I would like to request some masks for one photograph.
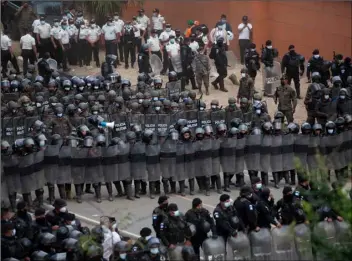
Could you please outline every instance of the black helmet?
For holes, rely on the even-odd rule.
[[[301,130],[302,134],[311,134],[312,128],[310,124],[306,122],[304,122],[301,126]]]
[[[63,139],[62,139],[61,135],[57,134],[53,134],[50,139],[51,140],[50,143],[52,145],[57,145],[61,143]]]
[[[124,100],[125,101],[131,100],[130,99],[132,94],[130,89],[126,88],[125,88],[122,93],[122,97]]]
[[[176,125],[175,124],[175,129],[180,132],[186,125],[187,127],[187,120],[185,119],[178,119]]]
[[[122,79],[121,82],[121,86],[122,88],[127,87],[131,87],[131,82],[127,79]]]
[[[127,131],[126,136],[127,141],[130,141],[128,142],[136,140],[137,137],[135,132],[133,131]]]
[[[336,124],[332,121],[328,121],[325,126],[326,132],[328,134],[334,134],[336,126]]]
[[[217,125],[216,128],[217,134],[221,134],[226,133],[227,129],[227,128],[226,124],[222,123],[221,123]]]
[[[314,72],[313,71],[312,75],[311,79],[312,77],[312,82],[319,83],[321,79],[321,76],[319,72]]]
[[[170,71],[168,74],[168,78],[169,82],[177,81],[177,73],[174,71]]]
[[[144,73],[139,73],[137,79],[138,82],[146,82],[149,77]]]
[[[336,128],[339,129],[344,129],[345,121],[344,117],[338,117],[335,121]]]
[[[153,140],[154,134],[154,132],[152,130],[148,129],[143,132],[142,140],[143,142],[148,144],[149,143]]]
[[[300,127],[299,126],[297,123],[292,123],[294,122],[290,123],[289,123],[287,127],[290,133],[294,134],[298,134],[299,132]]]
[[[264,132],[268,134],[269,132],[270,134],[273,129],[273,126],[271,122],[265,122],[262,126],[263,133]]]
[[[238,128],[239,126],[242,122],[243,121],[239,118],[233,118],[230,122],[230,126],[233,127]]]
[[[234,137],[238,134],[241,132],[237,129],[239,128],[231,127],[229,131],[229,137]]]
[[[318,123],[316,123],[314,124],[312,129],[314,130],[312,131],[317,131],[318,130],[322,131],[323,129],[322,125]]]
[[[105,135],[101,134],[98,134],[95,139],[97,146],[105,146],[106,142],[106,138]]]
[[[201,127],[197,127],[195,131],[195,135],[197,139],[202,139],[204,138],[205,130]]]

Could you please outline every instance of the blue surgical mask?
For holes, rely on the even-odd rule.
[[[149,241],[150,238],[152,238],[151,234],[150,236],[145,237],[146,241]]]
[[[122,253],[120,254],[119,255],[121,259],[126,259],[127,254],[126,253]]]
[[[174,211],[174,216],[178,217],[179,215],[180,217],[180,213],[178,209],[177,211]]]
[[[152,248],[151,247],[150,252],[155,255],[159,253],[159,248]]]
[[[259,184],[256,184],[256,189],[260,190],[262,188],[262,184],[261,183],[257,183]]]
[[[173,40],[172,38],[170,41],[171,44],[174,44],[175,42],[174,38]]]
[[[224,206],[225,208],[229,208],[230,207],[232,202],[230,201],[226,202],[225,201]]]
[[[45,23],[44,19],[43,21],[42,19],[40,22],[41,25],[44,25]]]

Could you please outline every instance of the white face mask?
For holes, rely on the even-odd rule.
[[[144,238],[148,241],[149,241],[150,237],[151,238],[153,237],[151,235]]]
[[[67,208],[66,207],[62,207],[62,209],[61,207],[59,211],[62,213],[63,213],[67,212]]]
[[[54,25],[55,27],[59,27],[57,26],[61,25],[57,22],[55,22]]]
[[[180,216],[180,214],[179,210],[175,211],[174,212],[174,216],[177,216],[175,217]]]
[[[232,202],[231,201],[231,200],[227,202],[224,202],[224,207],[226,208],[230,207]]]
[[[200,107],[200,111],[204,111],[205,108],[204,107]]]
[[[261,110],[259,109],[257,109],[256,112],[256,114],[261,114]]]
[[[41,25],[44,25],[45,23],[44,19],[43,21],[42,19],[40,22]]]
[[[119,16],[114,16],[114,19],[115,21],[119,20]]]
[[[82,86],[78,88],[81,92],[82,91],[84,90],[84,87]]]
[[[158,101],[158,97],[154,97],[153,100],[154,101]]]
[[[62,117],[63,115],[64,114],[61,113],[57,114],[57,117]]]
[[[245,73],[241,73],[241,77],[244,78],[246,77],[246,74]]]
[[[96,28],[96,24],[91,24],[91,26],[93,29]]]
[[[85,28],[85,25],[81,25],[80,28],[83,29]]]
[[[36,103],[36,107],[39,108],[43,105],[40,103]]]
[[[94,86],[95,91],[96,90],[99,89],[99,86]]]
[[[150,250],[151,254],[154,254],[155,255],[159,253],[159,249],[157,248],[151,248]]]
[[[117,228],[117,223],[115,223],[114,225],[113,223],[112,229],[115,231]]]
[[[97,115],[99,113],[97,111],[93,111],[93,115]]]
[[[107,22],[107,25],[110,26],[113,24],[111,22]]]
[[[335,133],[334,132],[334,130],[332,129],[328,129],[328,133],[331,134]]]
[[[324,95],[324,97],[326,100],[329,99],[330,96],[328,95]]]
[[[52,106],[56,106],[57,103],[51,103]]]
[[[79,108],[77,109],[78,113],[81,113],[83,111]]]
[[[138,102],[140,104],[142,104],[143,100],[144,99],[139,99]]]
[[[15,236],[16,234],[16,229],[13,229],[12,232],[12,236]]]
[[[165,30],[166,32],[170,32],[171,30],[171,28],[166,28]]]
[[[70,90],[70,87],[65,87],[65,90],[68,91]]]
[[[218,107],[215,105],[211,105],[211,107],[212,109],[216,109]]]
[[[268,46],[265,48],[272,49],[272,46]]]
[[[155,107],[155,110],[158,111],[162,108],[158,106],[159,107]]]
[[[76,221],[74,220],[75,221],[71,221],[71,226],[75,226],[76,225]]]
[[[340,95],[339,98],[341,99],[345,99],[345,95]]]
[[[251,49],[252,52],[253,50],[253,52],[257,50],[255,49]]]
[[[126,259],[126,255],[128,254],[125,253],[121,253],[123,254],[119,254],[120,258],[122,259]]]
[[[262,188],[262,184],[261,183],[257,183],[259,184],[256,184],[256,189],[258,189],[258,190]]]
[[[319,54],[317,55],[313,55],[314,58],[317,59],[321,56]]]

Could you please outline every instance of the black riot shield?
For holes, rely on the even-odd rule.
[[[111,182],[119,180],[118,177],[118,145],[113,145],[111,146],[102,148],[102,156],[101,163],[105,182]]]
[[[248,137],[246,136],[240,139],[237,139],[236,150],[236,161],[235,172],[236,174],[239,173],[243,172],[245,168],[245,151],[246,141]]]
[[[184,143],[185,161],[185,171],[188,179],[189,178],[194,178],[195,176],[195,147],[192,141],[190,141]]]
[[[168,130],[170,123],[170,115],[166,114],[157,114],[157,127],[156,129],[158,133],[161,132],[166,132]]]
[[[282,152],[282,135],[274,135],[276,136],[272,136],[272,141],[271,150],[270,148],[271,153],[270,160],[271,160],[270,165],[271,163],[271,168],[272,172],[276,172],[283,171]]]
[[[187,175],[187,173],[185,169],[185,148],[184,143],[180,142],[179,141],[176,145],[176,175],[173,177],[172,177],[174,181],[183,181],[188,178]]]
[[[148,176],[148,181],[159,181],[161,176],[160,157],[160,145],[158,144],[151,144],[146,146],[146,165]]]
[[[130,144],[128,143],[122,142],[118,144],[118,153],[117,157],[118,161],[118,180],[121,181],[127,180],[131,180],[131,168],[129,156],[130,150]]]
[[[271,235],[269,230],[265,228],[261,228],[259,232],[254,232],[256,231],[250,232],[250,237],[249,235],[251,245],[252,253],[252,260],[270,260],[272,256],[272,240]]]
[[[15,128],[13,119],[15,119],[12,117],[5,117],[1,119],[1,130],[2,132],[1,139],[4,140],[8,141],[12,145],[15,140]]]
[[[86,165],[85,163],[86,168],[85,173],[85,181],[88,183],[98,183],[103,181],[104,177],[101,162],[101,157],[102,153],[101,151],[101,147],[92,147],[94,148],[89,148],[88,151],[86,159]]]
[[[129,126],[128,119],[127,115],[124,113],[120,113],[118,114],[114,114],[110,115],[112,121],[115,123],[114,128],[112,131],[112,136],[114,137],[118,137],[124,140],[125,139],[125,135]]]
[[[245,157],[246,169],[249,170],[260,171],[261,167],[260,162],[260,151],[262,139],[262,135],[249,135],[247,138],[245,149]]]
[[[310,172],[313,173],[317,173],[319,166],[320,146],[321,137],[319,136],[313,136],[309,138],[309,141],[307,155],[307,164]]]
[[[198,177],[204,176],[209,177],[213,175],[212,168],[212,139],[205,139],[197,141],[194,142],[195,152],[195,167],[196,171],[195,172],[195,176]]]
[[[15,133],[15,139],[24,138],[25,136],[25,121],[26,117],[14,117],[13,120],[14,127]]]
[[[232,119],[236,118],[243,119],[243,115],[241,110],[230,111],[228,110],[227,109],[226,114],[225,121],[226,119],[227,128],[230,129],[231,127],[231,125],[230,124]]]
[[[219,175],[220,173],[221,168],[220,159],[220,153],[221,139],[212,139],[212,175]]]
[[[295,156],[299,162],[302,168],[307,169],[307,154],[309,143],[310,137],[311,136],[307,135],[297,134],[299,135],[295,135],[294,152]]]
[[[283,226],[280,228],[274,228],[271,233],[272,234],[273,248],[273,259],[276,260],[297,260],[297,256],[296,252],[294,239],[294,235],[290,226]]]
[[[137,180],[145,179],[146,177],[146,147],[144,143],[140,141],[137,142],[131,145],[130,150],[131,175],[132,179]]]
[[[40,120],[40,117],[38,116],[32,116],[30,117],[26,117],[24,120],[24,125],[25,135],[30,135],[33,131],[33,126],[35,122],[35,121]]]
[[[187,127],[191,129],[193,135],[195,131],[195,130],[198,126],[198,111],[196,110],[187,110],[189,111],[184,111],[184,115],[186,120],[187,120]]]
[[[214,131],[216,130],[217,125],[222,124],[220,123],[225,123],[226,125],[225,119],[226,121],[225,111],[223,110],[219,110],[217,111],[212,111],[211,114],[211,120]]]
[[[338,246],[347,247],[351,247],[352,243],[349,234],[351,230],[350,224],[344,221],[340,222],[336,220],[335,219],[334,223],[336,231],[336,243]]]
[[[204,111],[198,111],[198,126],[203,127],[206,125],[209,125],[213,124],[211,122],[211,112],[208,110]]]
[[[344,155],[345,161],[345,162],[349,164],[351,161],[352,163],[352,130],[348,130],[343,132],[343,143],[342,150]]]
[[[236,152],[237,138],[235,137],[228,137],[223,139],[220,145],[220,161],[223,173],[235,173],[236,169]]]
[[[229,237],[227,241],[227,254],[226,256],[227,260],[250,260],[251,258],[251,253],[250,242],[248,237],[246,234],[242,232],[238,232],[238,233],[236,237]]]
[[[286,171],[295,169],[294,160],[294,135],[292,134],[287,134],[282,137],[282,158],[283,164],[282,162],[283,168],[283,170]]]
[[[145,121],[144,119],[145,126],[145,130],[152,130],[154,132],[156,131],[158,120],[158,115],[156,114],[145,114]]]
[[[34,165],[33,174],[35,178],[36,182],[36,189],[39,189],[44,187],[47,182],[46,183],[44,168],[44,156],[45,150],[41,150],[34,153]]]
[[[260,159],[261,171],[267,173],[271,171],[271,152],[272,136],[270,135],[263,135],[261,147],[260,152]]]
[[[133,125],[137,124],[141,126],[144,131],[145,121],[144,123],[145,119],[143,114],[136,114],[130,113],[128,119],[129,117],[129,127],[130,129]]]
[[[248,111],[250,112],[243,113],[243,122],[246,123],[250,123],[252,120],[253,116],[253,112],[252,111]]]
[[[21,184],[22,193],[29,193],[34,190],[37,189],[36,184],[37,186],[34,173],[34,153],[32,153],[25,156],[21,156],[19,159],[19,166],[18,164],[20,174]]]
[[[58,173],[57,180],[57,184],[62,184],[69,183],[69,185],[72,181],[71,174],[71,161],[72,147],[70,146],[63,146],[60,148],[59,155]]]
[[[166,83],[166,86],[165,86],[167,94],[168,99],[171,100],[171,97],[175,95],[179,96],[181,92],[181,80],[179,80],[175,82],[170,82]]]
[[[19,169],[19,160],[18,156],[14,155],[2,155],[1,158],[1,162],[3,170],[3,176],[2,176],[5,181],[8,193],[21,192],[21,179]]]
[[[324,152],[325,163],[327,168],[330,170],[340,170],[342,165],[339,156],[339,146],[341,145],[340,140],[340,135],[335,135],[333,136],[326,136],[322,137],[321,142],[321,147]]]
[[[169,140],[171,139],[167,139],[161,144],[160,153],[160,164],[162,175],[163,178],[167,179],[173,177],[175,177],[178,172],[178,169],[176,172],[176,147],[177,141]]]
[[[46,181],[47,182],[52,184],[56,184],[58,176],[59,166],[59,155],[61,144],[57,144],[59,145],[47,145],[45,150],[44,159],[44,170]]]
[[[294,227],[295,238],[294,236],[295,241],[297,257],[297,260],[313,260],[312,246],[311,241],[311,232],[309,226],[306,224],[299,224]]]
[[[218,237],[217,239],[208,238],[203,242],[202,247],[204,254],[204,260],[209,261],[225,261],[226,252],[225,247],[225,242],[223,238],[222,237]]]
[[[71,173],[73,184],[81,184],[86,182],[85,179],[86,163],[85,165],[88,152],[88,148],[72,148],[71,153],[72,153],[71,164]]]

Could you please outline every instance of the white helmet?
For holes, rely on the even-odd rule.
[[[234,38],[234,36],[232,32],[231,31],[227,31],[227,37],[229,41],[232,41]]]

